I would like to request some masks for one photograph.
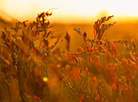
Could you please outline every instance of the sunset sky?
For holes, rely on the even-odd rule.
[[[60,7],[57,9],[51,10],[53,11],[53,15],[49,18],[53,22],[62,22],[66,23],[73,22],[83,22],[87,23],[90,22],[98,17],[105,16],[113,15],[116,17],[115,19],[119,20],[118,18],[120,18],[120,20],[124,20],[132,21],[131,16],[134,20],[138,18],[138,1],[136,0],[0,0],[0,11],[4,10],[7,13],[13,17],[19,20],[27,20],[25,19],[32,20],[30,19],[35,20],[36,15],[44,11],[46,11],[52,8],[55,8]]]

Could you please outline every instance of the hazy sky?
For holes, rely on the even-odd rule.
[[[35,19],[38,13],[49,10],[50,8],[54,8],[59,7],[59,9],[52,10],[54,13],[52,17],[50,18],[54,21],[52,22],[60,22],[58,21],[65,22],[74,22],[76,21],[89,22],[92,16],[100,15],[115,15],[116,17],[121,16],[125,16],[138,17],[138,0],[0,0],[0,8],[2,9],[12,16],[20,20],[31,19]]]

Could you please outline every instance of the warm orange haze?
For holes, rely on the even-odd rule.
[[[73,51],[81,45],[85,45],[82,40],[76,40],[76,38],[81,39],[81,38],[73,29],[74,27],[79,28],[82,32],[86,31],[88,35],[88,37],[92,38],[93,36],[93,23],[98,19],[104,16],[114,15],[113,19],[111,19],[111,22],[117,22],[113,27],[106,32],[105,33],[104,37],[112,39],[125,39],[127,38],[131,40],[132,39],[136,39],[134,40],[138,41],[138,37],[133,37],[138,35],[137,25],[138,17],[137,9],[138,11],[137,1],[135,0],[130,1],[132,2],[122,0],[122,1],[117,0],[113,1],[107,0],[102,1],[102,0],[95,1],[85,0],[56,0],[1,0],[0,7],[0,16],[8,20],[8,21],[12,21],[16,22],[16,20],[22,21],[27,20],[31,21],[36,19],[36,16],[42,12],[46,12],[48,10],[52,8],[56,8],[51,10],[54,14],[48,18],[50,22],[53,26],[51,29],[60,34],[65,34],[66,30],[70,35],[71,33],[71,51]]]
[[[138,6],[138,2],[135,0],[0,0],[0,102],[138,102]]]
[[[91,23],[97,19],[98,18],[102,16],[114,15],[115,16],[114,19],[116,21],[127,21],[131,22],[138,20],[138,14],[137,9],[138,11],[137,1],[135,0],[128,1],[124,0],[113,0],[115,1],[107,0],[1,0],[0,3],[0,11],[4,10],[7,13],[13,17],[19,20],[26,20],[26,19],[30,20],[34,20],[38,13],[49,10],[49,9],[54,8],[59,8],[51,10],[54,12],[52,16],[52,17],[49,18],[53,24],[55,22],[58,23]],[[3,15],[1,14],[0,14],[1,16]]]
[[[72,48],[74,48],[73,46],[77,46],[77,48],[81,42],[82,44],[82,41],[77,41],[76,38],[80,38],[79,37],[73,29],[74,27],[79,28],[80,28],[82,32],[87,31],[89,37],[93,37],[93,25],[94,21],[104,16],[114,15],[114,18],[110,21],[113,22],[117,22],[117,24],[106,32],[104,36],[107,37],[116,39],[125,38],[126,38],[126,36],[130,39],[131,39],[135,36],[138,31],[137,30],[137,24],[135,24],[138,20],[138,14],[137,9],[138,11],[137,1],[135,0],[128,1],[122,0],[113,0],[115,1],[107,0],[94,0],[96,1],[90,0],[1,0],[0,3],[0,16],[10,21],[11,20],[15,22],[16,22],[16,19],[20,21],[28,20],[30,21],[35,20],[36,16],[42,12],[46,12],[48,10],[52,8],[58,8],[56,9],[52,9],[53,14],[52,16],[48,18],[53,25],[53,30],[58,32],[59,33],[64,34],[67,30],[71,35],[72,37],[71,42]],[[134,38],[138,41],[137,37]],[[68,23],[72,25],[64,24]],[[123,23],[128,23],[126,24],[121,24]],[[73,44],[76,43],[75,45]]]

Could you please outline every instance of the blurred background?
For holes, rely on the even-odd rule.
[[[0,28],[2,24],[3,24],[9,27],[9,28],[14,25],[17,20],[22,21],[29,20],[30,22],[35,20],[38,14],[42,12],[46,12],[48,10],[52,8],[59,8],[57,9],[52,9],[53,15],[48,18],[52,26],[54,27],[50,29],[57,32],[55,33],[59,33],[64,35],[67,31],[70,34],[71,38],[71,49],[72,51],[80,46],[85,46],[82,39],[73,29],[74,27],[79,28],[83,33],[85,30],[88,35],[88,38],[93,38],[93,25],[94,21],[95,21],[103,16],[107,16],[114,15],[114,18],[111,19],[110,22],[117,22],[114,26],[105,32],[104,36],[105,38],[114,39],[134,39],[138,42],[138,36],[137,38],[138,32],[138,11],[137,0],[130,0],[132,1],[126,0],[75,0],[0,0]]]
[[[115,15],[115,20],[120,21],[132,21],[137,20],[138,15],[138,11],[137,0],[95,0],[0,0],[0,6],[1,10],[3,9],[4,11],[15,18],[19,20],[24,20],[26,19],[31,20],[35,20],[35,16],[37,16],[37,14],[41,12],[46,11],[51,8],[55,8],[59,7],[58,9],[54,10],[53,9],[54,13],[52,17],[50,17],[51,21],[51,22],[70,23],[92,23],[92,21],[102,16],[109,15]]]

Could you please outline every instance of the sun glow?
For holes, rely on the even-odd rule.
[[[59,9],[55,10],[53,10],[54,12],[53,16],[51,18],[53,22],[63,22],[68,23],[77,22],[88,23],[95,19],[97,17],[101,16],[115,15],[115,17],[122,17],[127,16],[129,19],[129,17],[133,17],[138,18],[137,8],[138,10],[137,1],[135,0],[128,1],[124,0],[113,0],[115,1],[107,0],[100,0],[96,1],[86,0],[2,0],[0,1],[1,5],[0,8],[10,15],[19,20],[26,20],[26,19],[30,20],[34,20],[38,13],[49,10],[49,9],[59,7]]]

